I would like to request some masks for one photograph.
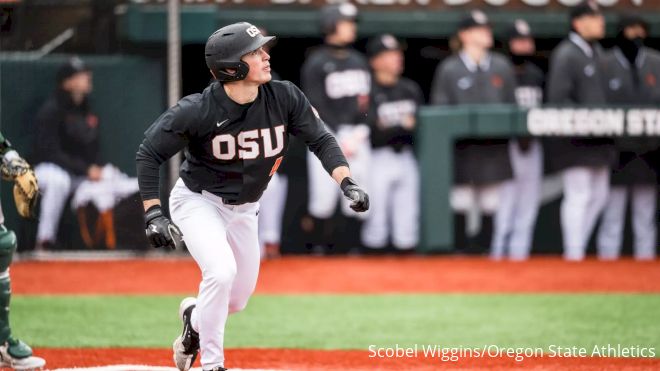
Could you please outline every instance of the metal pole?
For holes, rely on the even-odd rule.
[[[180,26],[180,7],[179,0],[168,0],[167,11],[167,29],[168,33],[167,50],[168,82],[168,107],[172,107],[177,103],[181,96],[181,49]],[[168,167],[168,177],[170,190],[173,186],[178,178],[178,174],[181,161],[181,153],[179,152],[170,159]]]

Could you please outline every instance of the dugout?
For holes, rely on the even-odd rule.
[[[27,40],[38,45],[36,34],[55,35],[68,25],[76,29],[75,37],[56,50],[60,52],[83,54],[83,59],[104,68],[117,63],[103,75],[96,74],[96,88],[106,87],[95,105],[117,129],[108,133],[106,146],[112,159],[116,158],[124,171],[134,175],[133,157],[143,131],[166,107],[165,71],[166,9],[162,1],[70,1],[59,3],[37,0],[4,6],[2,10],[13,8],[13,29],[3,29],[1,47],[14,49],[29,48]],[[385,5],[360,3],[361,13],[357,49],[363,50],[366,38],[387,31],[407,40],[405,75],[421,85],[427,97],[433,73],[438,63],[450,53],[448,39],[465,10],[480,7],[490,16],[497,40],[512,19],[522,17],[529,22],[537,38],[541,68],[545,66],[544,58],[567,33],[568,19],[565,9],[554,2],[543,10],[522,5],[523,0],[510,0],[511,6],[489,6],[485,0],[472,1],[467,7],[448,6],[444,0],[432,4],[427,8],[418,2],[408,7],[390,9]],[[181,12],[183,95],[198,92],[206,86],[210,77],[202,57],[204,43],[209,34],[222,25],[243,20],[262,26],[281,38],[272,50],[273,68],[283,78],[298,83],[299,69],[305,57],[304,50],[321,43],[316,7],[322,4],[315,0],[304,3],[252,0],[239,4],[229,1],[218,5],[210,1],[197,1],[193,6],[184,0]],[[29,126],[20,126],[29,121],[29,107],[50,92],[41,88],[53,72],[51,64],[63,57],[50,56],[38,61],[18,60],[7,53],[1,55],[3,91],[2,130],[19,147],[28,142]],[[300,225],[302,205],[306,204],[304,149],[298,147],[288,157],[284,165],[291,178],[290,203],[286,210],[284,245],[304,249],[305,236]],[[552,204],[543,209],[539,218],[540,236],[557,236],[558,205]],[[660,48],[660,4],[642,2],[648,20],[652,23],[650,46]],[[609,38],[614,35],[614,11],[629,8],[628,0],[620,0],[615,7],[606,8]],[[559,240],[542,238],[534,244],[543,251],[559,252]],[[429,241],[426,251],[444,251],[436,247],[454,247]],[[33,30],[20,25],[34,19],[41,21]],[[116,151],[112,143],[122,143],[122,150]],[[3,204],[8,206],[7,192],[3,192]],[[47,23],[55,19],[61,22],[56,27]],[[122,141],[122,132],[130,136],[129,141]],[[120,113],[131,112],[126,120]],[[611,43],[611,39],[603,42],[606,47]],[[7,96],[14,100],[5,103]],[[67,14],[58,18],[53,14]],[[501,42],[495,46],[501,50]]]

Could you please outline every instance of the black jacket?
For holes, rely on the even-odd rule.
[[[609,104],[621,104],[635,106],[647,106],[655,108],[660,104],[660,54],[654,50],[644,47],[639,50],[634,67],[617,46],[603,57],[603,71],[606,84],[606,93]],[[656,170],[658,166],[657,159],[658,149],[660,140],[656,137],[639,137],[635,138],[619,138],[615,141],[618,152],[618,160],[613,170],[612,179],[613,184],[655,184],[657,180]]]
[[[430,100],[432,104],[441,105],[484,104],[515,104],[515,89],[516,83],[513,68],[508,59],[496,53],[490,53],[479,67],[465,55],[456,54],[446,59],[438,66],[433,80]],[[513,175],[508,152],[508,139],[468,139],[458,140],[454,153],[455,163],[454,183],[459,184],[466,184],[485,185],[511,179]]]
[[[45,103],[38,112],[36,116],[36,137],[34,153],[34,163],[48,162],[54,163],[69,172],[76,175],[86,175],[89,167],[94,164],[99,164],[99,120],[90,110],[88,101],[84,100],[81,105],[75,105],[68,93],[58,89]]]
[[[602,106],[607,104],[604,81],[601,62],[602,52],[598,45],[590,45],[576,34],[572,33],[569,37],[558,45],[551,55],[546,94],[547,104],[559,106]],[[549,152],[550,164],[554,170],[561,170],[575,166],[612,166],[615,155],[612,139],[606,138],[558,138],[547,141],[546,147]]]

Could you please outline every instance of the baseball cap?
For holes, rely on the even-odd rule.
[[[377,55],[382,52],[392,50],[403,50],[403,46],[397,39],[397,38],[390,34],[384,34],[379,36],[371,38],[367,43],[366,47],[366,51],[367,57],[371,58]]]
[[[528,38],[532,37],[530,25],[525,20],[521,19],[516,19],[510,26],[507,30],[506,35],[507,39],[509,40],[517,38]]]
[[[594,15],[601,14],[600,8],[595,0],[586,0],[581,3],[573,7],[570,11],[570,19],[572,20],[587,15]]]
[[[78,73],[82,72],[86,72],[91,71],[82,60],[78,57],[71,57],[65,64],[61,66],[57,72],[56,78],[58,83],[60,83]]]
[[[490,27],[490,24],[488,18],[485,13],[479,10],[474,10],[469,13],[462,19],[458,22],[457,31],[461,31],[467,29],[475,27],[481,27],[483,26]]]
[[[621,32],[627,27],[635,25],[641,25],[648,33],[649,29],[649,23],[641,16],[637,14],[631,13],[624,13],[619,17],[618,31]]]

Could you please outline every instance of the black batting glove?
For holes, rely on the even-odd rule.
[[[341,189],[345,197],[346,197],[352,202],[350,206],[354,211],[359,212],[366,212],[369,208],[369,196],[363,189],[358,186],[352,178],[347,177],[342,180],[341,185]]]
[[[145,214],[146,234],[148,240],[151,245],[156,248],[160,248],[161,247],[173,249],[177,248],[185,248],[185,243],[183,240],[183,235],[178,227],[167,218],[163,214],[160,206],[156,205],[149,208]]]

